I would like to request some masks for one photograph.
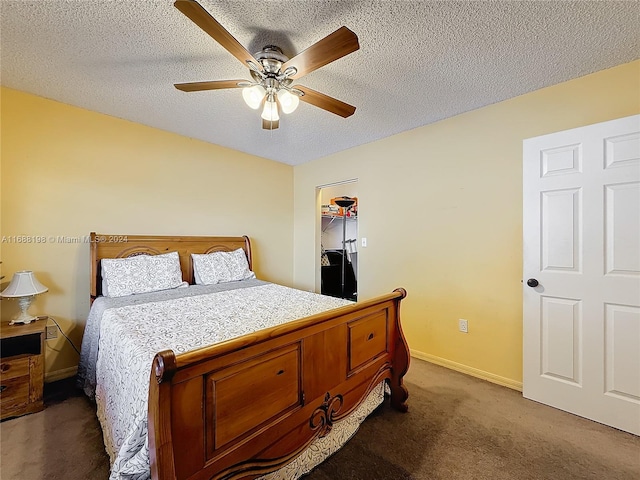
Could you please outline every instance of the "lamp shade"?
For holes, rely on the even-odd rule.
[[[242,93],[245,101],[250,108],[254,109],[258,109],[261,105],[266,93],[265,89],[259,85],[255,85],[255,86],[244,88]]]
[[[338,197],[335,199],[335,203],[339,206],[344,208],[345,207],[350,207],[355,203],[355,199],[354,199],[350,197],[342,196],[344,197]]]
[[[283,113],[288,114],[293,112],[297,108],[299,104],[299,100],[298,96],[291,93],[285,90],[280,90],[277,95],[279,101],[282,108]]]
[[[279,120],[278,108],[276,102],[268,99],[269,100],[265,101],[264,108],[261,117],[262,119],[273,122]]]
[[[0,293],[0,296],[5,297],[21,297],[37,295],[48,291],[48,288],[41,284],[35,277],[32,271],[21,271],[14,273],[12,280],[5,290]]]

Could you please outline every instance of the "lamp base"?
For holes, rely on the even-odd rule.
[[[32,322],[37,320],[37,317],[35,317],[28,315],[20,315],[20,316],[14,319],[9,322],[9,325],[22,324],[28,324]]]
[[[28,296],[18,297],[18,304],[21,311],[20,315],[12,320],[8,325],[21,324],[28,324],[37,319],[37,318],[33,316],[28,314],[27,311],[33,299],[32,295]]]

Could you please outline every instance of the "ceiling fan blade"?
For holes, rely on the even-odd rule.
[[[295,79],[307,74],[359,49],[358,36],[353,32],[344,26],[317,42],[284,63],[281,68],[281,71],[285,71],[289,67],[294,66],[298,72],[288,77]]]
[[[220,89],[235,88],[241,88],[245,85],[237,85],[240,83],[249,83],[245,80],[222,80],[218,81],[213,81],[195,82],[174,84],[175,88],[182,91],[187,92],[210,90]]]
[[[262,128],[268,130],[274,130],[279,128],[279,120],[273,121],[262,119]]]
[[[339,100],[306,87],[299,85],[295,85],[295,88],[303,92],[305,94],[299,98],[300,100],[325,110],[340,116],[346,118],[354,114],[356,107],[353,106]]]
[[[176,0],[174,6],[190,19],[197,25],[246,66],[251,62],[258,67],[261,64],[216,20],[195,0]]]

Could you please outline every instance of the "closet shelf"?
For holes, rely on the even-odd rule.
[[[332,224],[336,219],[340,219],[341,222],[344,217],[337,215],[321,215],[322,220],[323,219],[329,219],[329,222],[325,225],[324,225],[322,230],[323,232],[332,225]],[[357,216],[348,216],[346,217],[347,221],[357,220]]]

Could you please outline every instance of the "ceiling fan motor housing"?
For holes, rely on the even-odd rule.
[[[266,73],[270,73],[277,74],[281,68],[282,64],[289,60],[287,56],[283,54],[282,50],[278,47],[273,45],[266,45],[261,51],[254,54],[254,56],[262,65]]]
[[[276,91],[282,86],[287,86],[293,82],[287,77],[295,73],[295,67],[289,67],[293,69],[288,75],[281,71],[282,65],[290,59],[283,54],[282,50],[278,47],[274,45],[267,45],[260,51],[253,55],[263,68],[263,74],[253,70],[249,70],[255,81],[261,84],[266,88],[271,88]]]

